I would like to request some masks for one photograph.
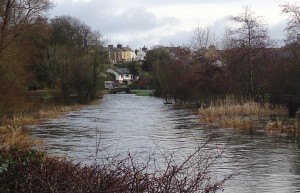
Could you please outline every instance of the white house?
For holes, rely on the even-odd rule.
[[[127,68],[118,68],[116,69],[108,69],[107,72],[115,75],[116,79],[117,82],[122,83],[125,81],[128,83],[131,83],[133,79],[133,76]]]
[[[136,56],[135,60],[137,61],[141,61],[145,60],[146,52],[142,51],[144,50],[140,50],[136,53]]]

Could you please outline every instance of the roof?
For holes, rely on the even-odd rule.
[[[117,47],[113,47],[113,45],[108,45],[107,49],[112,52],[123,52],[126,51],[124,52],[128,51],[133,52],[133,51],[130,47],[126,46],[127,47],[122,47],[122,45],[118,44],[118,46]]]
[[[122,75],[123,74],[130,74],[130,71],[126,68],[118,68],[114,70],[116,73],[117,71],[117,73]]]
[[[125,51],[132,51],[133,53],[133,50],[131,48],[127,47],[123,47],[120,49],[123,49]]]
[[[119,48],[115,47],[111,47],[109,48],[111,52],[123,52],[123,50]]]

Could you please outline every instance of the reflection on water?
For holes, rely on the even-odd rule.
[[[212,134],[216,136],[213,143],[207,145],[213,149],[224,148],[228,144],[216,171],[219,176],[227,175],[238,167],[238,175],[226,184],[224,192],[276,192],[281,193],[300,192],[300,157],[299,142],[285,137],[269,136],[262,131],[247,132],[230,129],[213,129],[201,124],[193,113],[187,110],[174,109],[171,105],[164,105],[162,100],[154,97],[140,97],[132,95],[106,95],[100,105],[90,106],[82,110],[71,113],[62,118],[54,119],[38,125],[29,126],[34,137],[42,139],[46,142],[46,151],[59,155],[64,155],[73,160],[85,163],[91,163],[96,150],[97,139],[100,139],[100,145],[109,153],[124,152],[128,151],[135,152],[139,155],[147,155],[158,147],[175,152],[179,155],[184,155],[193,152],[198,145],[206,141],[208,135]]]

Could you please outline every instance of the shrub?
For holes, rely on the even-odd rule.
[[[109,157],[102,163],[95,163],[91,165],[87,165],[75,164],[68,160],[55,157],[48,157],[43,153],[33,150],[1,149],[0,154],[0,192],[46,192],[73,192],[71,193],[82,192],[86,193],[93,192],[117,193],[122,192],[126,193],[147,192],[217,192],[227,180],[232,177],[232,174],[227,176],[220,180],[212,179],[211,167],[220,157],[223,152],[207,155],[202,155],[205,144],[180,163],[176,162],[172,154],[169,156],[162,155],[165,165],[162,167],[156,164],[156,158],[150,156],[140,163],[138,157],[128,153],[125,159],[119,159],[117,156]]]
[[[132,83],[129,85],[127,86],[130,87],[132,89],[138,89],[138,85],[136,83]]]

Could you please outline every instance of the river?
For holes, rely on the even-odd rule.
[[[49,120],[37,125],[28,126],[33,138],[42,139],[45,143],[45,150],[50,154],[65,156],[74,161],[88,164],[93,161],[97,150],[97,144],[109,154],[129,151],[138,155],[146,155],[159,148],[180,155],[192,153],[198,145],[204,143],[209,135],[213,135],[214,139],[209,145],[215,149],[222,149],[226,146],[225,150],[220,160],[220,164],[214,168],[220,176],[225,175],[237,170],[237,175],[226,183],[223,192],[234,193],[265,193],[274,192],[283,193],[300,192],[300,142],[287,136],[266,134],[263,130],[255,130],[251,132],[228,128],[212,128],[199,122],[198,118],[192,111],[175,108],[171,105],[164,105],[162,99],[151,97],[142,97],[124,94],[117,94],[113,95],[105,95],[101,103],[89,106],[81,110],[70,113],[60,118]]]

